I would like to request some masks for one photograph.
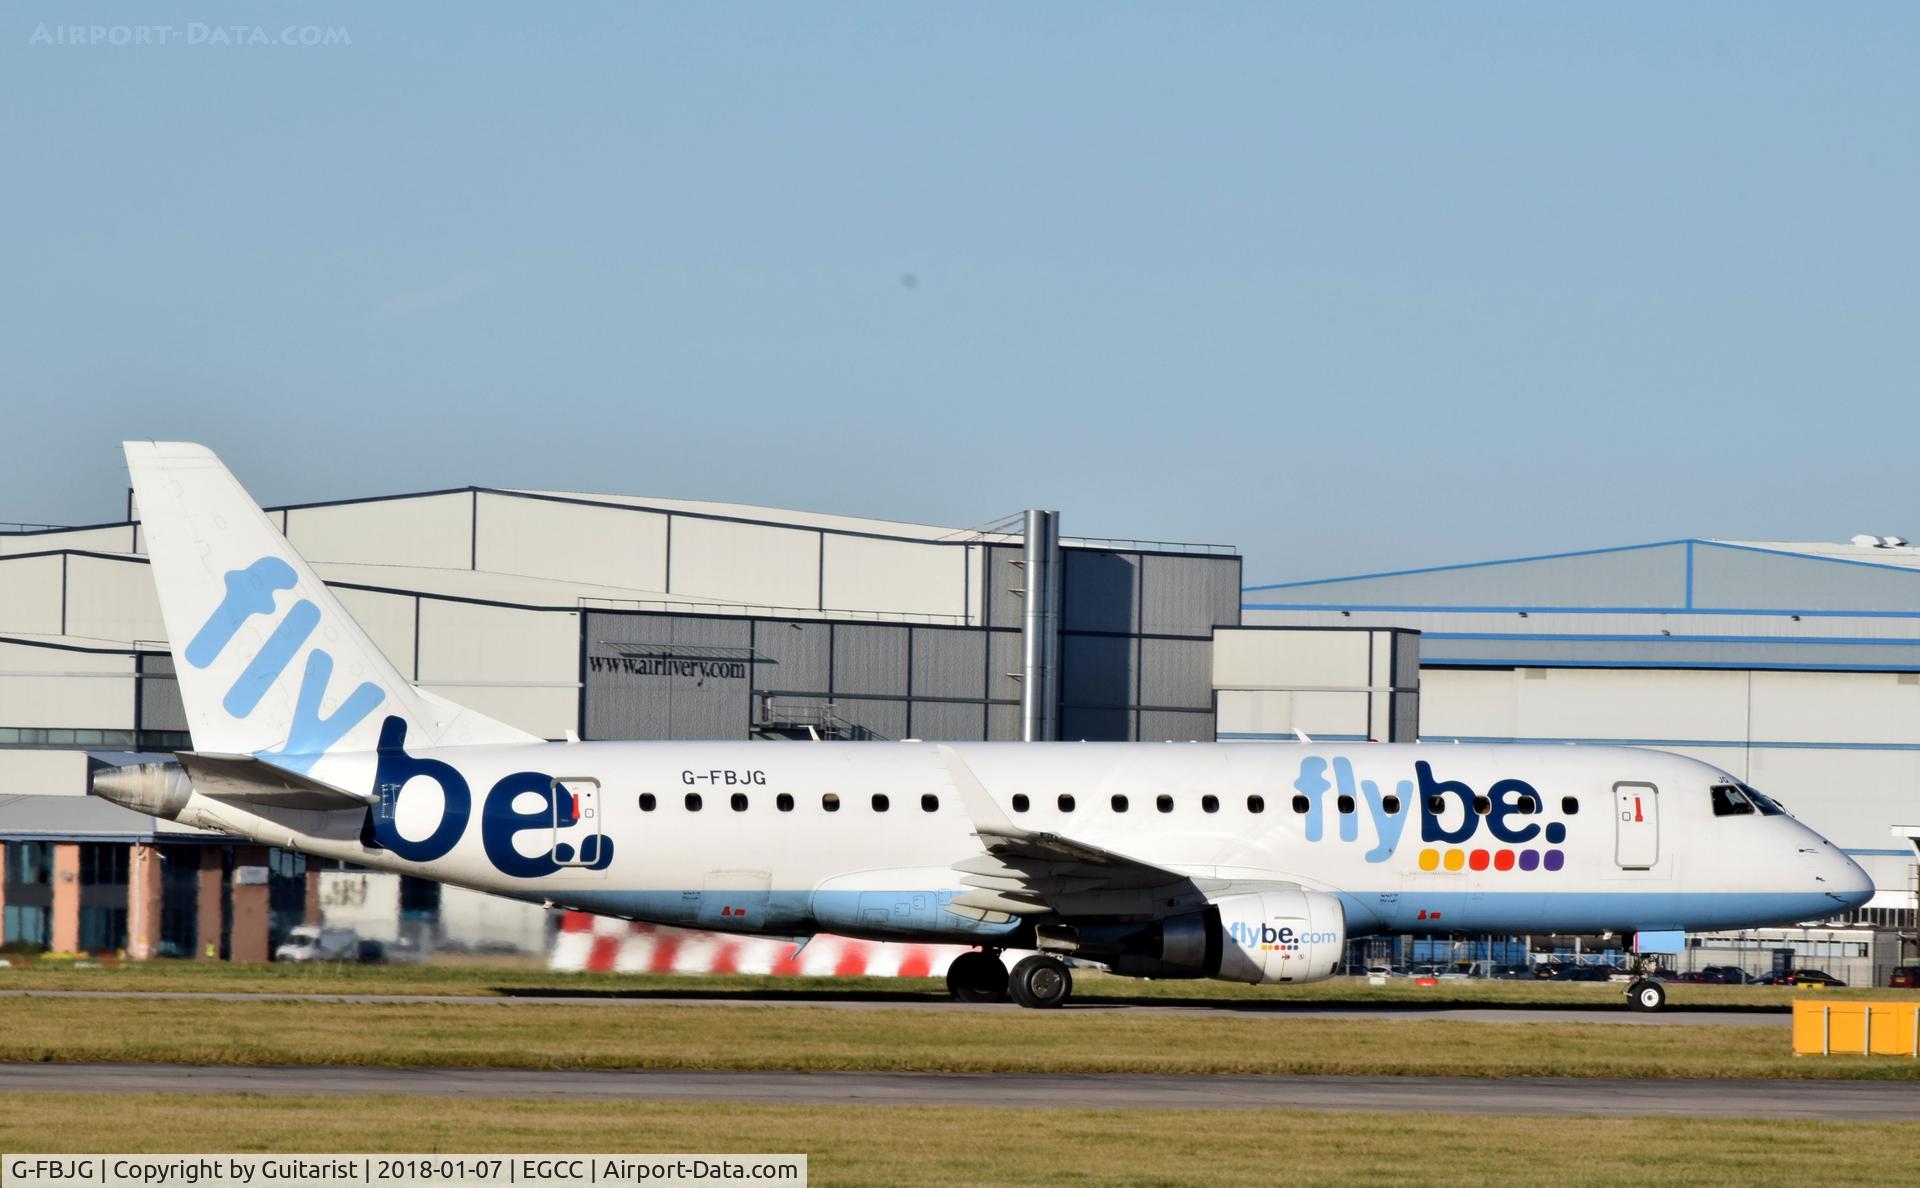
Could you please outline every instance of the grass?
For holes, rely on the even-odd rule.
[[[78,968],[65,961],[41,961],[0,970],[0,990],[112,990],[189,992],[510,995],[544,993],[609,994],[636,996],[717,992],[778,996],[865,995],[904,1000],[945,994],[944,983],[936,979],[779,977],[561,973],[521,964],[470,962],[445,966],[263,965],[161,961]],[[1374,988],[1360,978],[1341,978],[1299,987],[1257,987],[1210,981],[1144,981],[1084,972],[1075,979],[1079,997],[1153,1000],[1392,1003],[1536,1006],[1554,1004],[1618,1005],[1625,988],[1609,983],[1446,981],[1435,987],[1418,987],[1405,978]],[[1797,997],[1914,999],[1916,991],[1673,985],[1669,990],[1674,1007],[1743,1007],[1784,1009]]]
[[[0,1060],[127,1061],[226,1064],[354,1064],[384,1066],[1325,1074],[1396,1075],[1863,1078],[1920,1080],[1920,1061],[1902,1057],[1793,1058],[1785,1027],[1665,1024],[1657,1026],[1556,1022],[1483,1023],[1446,1020],[1305,1018],[1261,1013],[1178,1014],[1076,1012],[902,1012],[781,1006],[533,1005],[228,1001],[190,1006],[164,999],[0,999]]]
[[[1525,1119],[1477,1116],[1259,1111],[1186,1112],[892,1107],[720,1106],[702,1104],[439,1100],[392,1098],[0,1094],[0,1150],[24,1155],[83,1148],[99,1152],[438,1152],[807,1153],[813,1184],[861,1186],[913,1183],[1159,1186],[1172,1184],[1269,1185],[1485,1184],[1523,1186],[1643,1182],[1652,1174],[1710,1188],[1747,1188],[1756,1183],[1880,1184],[1901,1176],[1902,1154],[1920,1145],[1920,1124],[1621,1118]],[[76,1136],[77,1117],[112,1121]]]

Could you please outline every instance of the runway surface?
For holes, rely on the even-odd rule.
[[[1733,1117],[1865,1121],[1920,1121],[1920,1086],[1911,1082],[1597,1079],[1565,1078],[1325,1077],[782,1072],[477,1070],[345,1067],[221,1067],[148,1064],[0,1064],[0,1092],[324,1095],[400,1094],[412,1096],[621,1101],[701,1101],[764,1105],[1057,1107],[1095,1109],[1272,1109],[1538,1115]]]
[[[1792,1014],[1785,1008],[1716,1009],[1679,1007],[1649,1014],[1618,1006],[1479,1006],[1456,1004],[1306,1002],[1281,999],[1135,1000],[1089,997],[1072,1000],[1061,1011],[1136,1014],[1167,1014],[1292,1019],[1370,1019],[1439,1020],[1488,1023],[1603,1023],[1629,1025],[1716,1025],[1789,1027]],[[845,1010],[899,1010],[1019,1013],[1025,1009],[1009,1003],[968,1004],[937,997],[864,997],[855,994],[753,995],[736,992],[605,994],[414,995],[278,993],[0,990],[0,998],[113,998],[215,1002],[289,1002],[513,1006],[562,1005],[572,1007],[693,1006],[811,1008]]]

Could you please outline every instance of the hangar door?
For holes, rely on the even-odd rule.
[[[1657,862],[1659,838],[1657,788],[1648,783],[1618,783],[1614,785],[1615,804],[1616,862],[1621,869],[1640,870],[1651,868]]]

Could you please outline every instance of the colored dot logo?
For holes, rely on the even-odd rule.
[[[1543,852],[1535,849],[1467,850],[1451,848],[1424,848],[1417,855],[1417,866],[1422,871],[1431,872],[1442,869],[1453,872],[1469,869],[1477,872],[1491,869],[1498,872],[1543,870],[1553,872],[1563,869],[1565,862],[1564,851],[1551,848]],[[1557,842],[1564,837],[1564,829],[1554,826],[1548,832],[1549,840]]]

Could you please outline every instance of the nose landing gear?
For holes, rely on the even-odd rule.
[[[1627,996],[1630,1007],[1636,1010],[1651,1012],[1660,1010],[1664,1007],[1667,995],[1663,983],[1655,979],[1643,977],[1635,981],[1628,987]]]

